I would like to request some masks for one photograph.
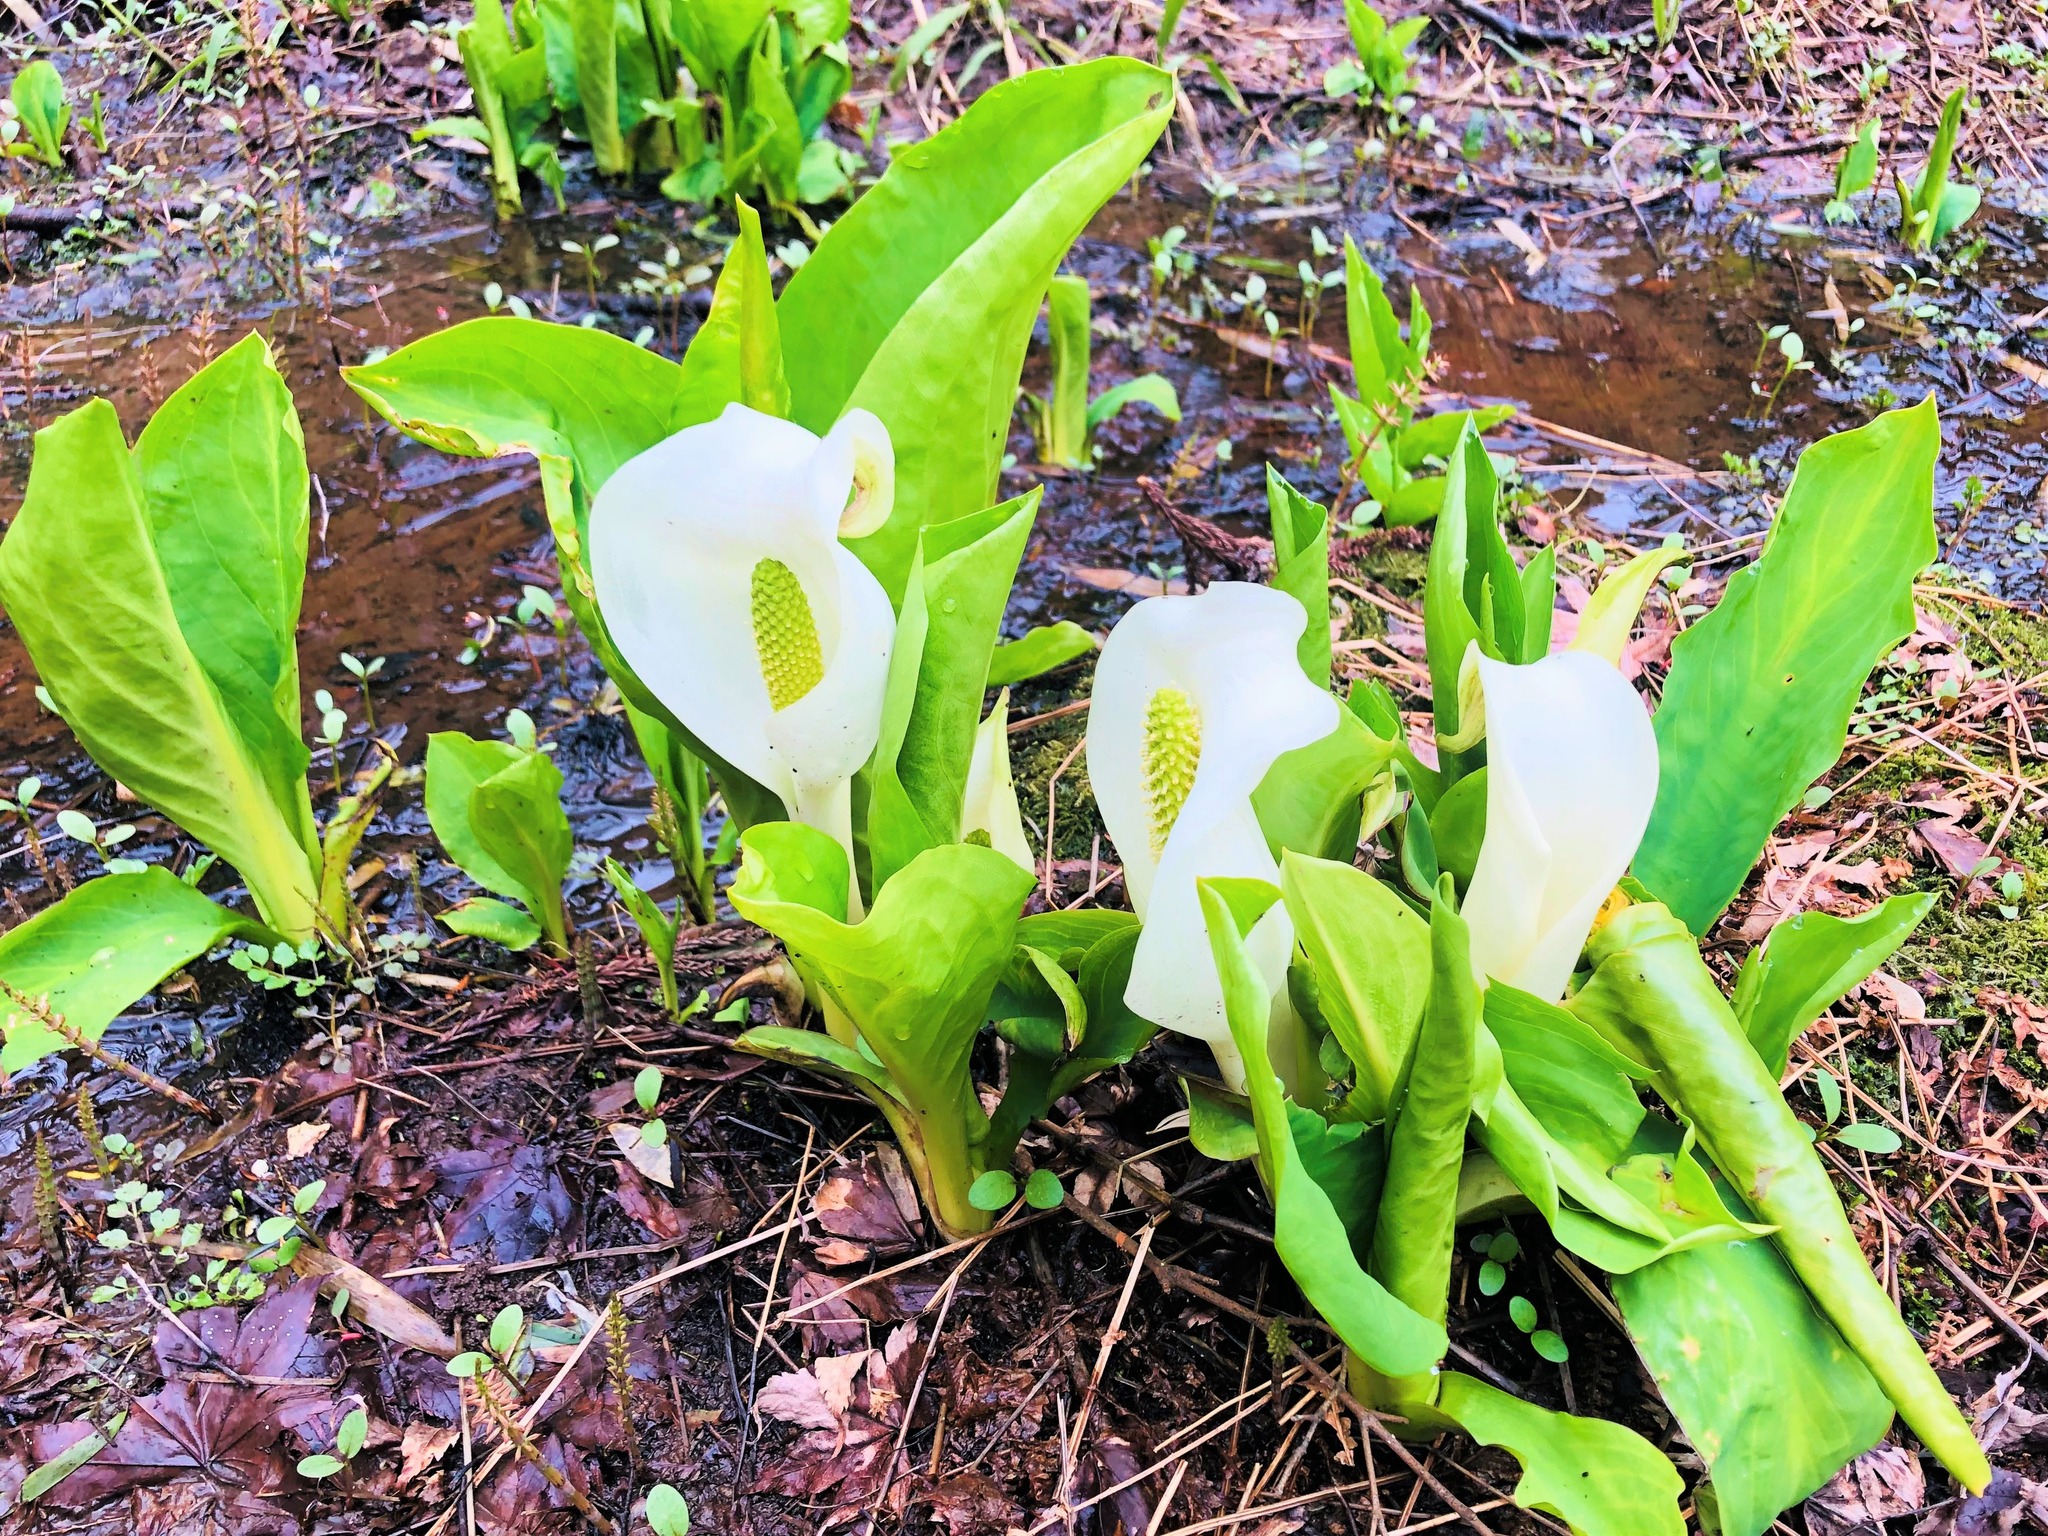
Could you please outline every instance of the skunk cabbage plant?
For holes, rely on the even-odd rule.
[[[1656,550],[1619,568],[1591,598],[1570,651],[1549,655],[1552,570],[1543,551],[1521,568],[1499,534],[1491,469],[1469,424],[1451,456],[1424,601],[1439,760],[1394,757],[1410,806],[1367,827],[1386,875],[1288,850],[1277,886],[1235,877],[1197,882],[1246,1085],[1243,1101],[1190,1085],[1195,1143],[1216,1156],[1254,1155],[1275,1202],[1276,1248],[1307,1296],[1351,1350],[1353,1389],[1423,1438],[1450,1424],[1514,1452],[1525,1470],[1515,1496],[1589,1536],[1681,1531],[1678,1475],[1653,1447],[1619,1426],[1554,1414],[1415,1356],[1443,1321],[1454,1226],[1512,1201],[1535,1209],[1562,1248],[1609,1275],[1624,1323],[1707,1470],[1722,1531],[1754,1536],[1882,1435],[1894,1409],[1970,1491],[1989,1481],[1984,1455],[1862,1257],[1818,1158],[1775,1083],[1797,1032],[1902,943],[1928,903],[1901,897],[1856,921],[1792,918],[1747,961],[1732,1004],[1701,961],[1693,930],[1717,915],[1788,805],[1840,754],[1849,709],[1871,665],[1911,626],[1911,580],[1933,552],[1931,473],[1938,435],[1931,402],[1815,445],[1804,455],[1763,556],[1683,638],[1654,719],[1613,665],[1657,574],[1679,554]],[[1266,1050],[1272,990],[1247,941],[1277,905],[1299,940],[1286,986],[1304,1004],[1323,1080],[1283,1090]],[[1362,714],[1383,735],[1399,726],[1371,699]]]
[[[1338,727],[1339,704],[1304,675],[1296,651],[1306,623],[1302,606],[1282,591],[1225,581],[1196,596],[1146,598],[1114,627],[1097,664],[1086,738],[1087,768],[1103,824],[1118,852],[1131,904],[1144,922],[1125,999],[1136,1013],[1159,1026],[1208,1041],[1228,1087],[1242,1089],[1245,1078],[1205,936],[1196,883],[1206,876],[1276,879],[1279,871],[1252,803],[1253,793],[1281,755],[1330,735]],[[1282,909],[1270,909],[1246,939],[1249,950],[1279,1010],[1289,1007],[1283,982],[1294,936]]]
[[[775,296],[758,219],[745,205],[707,317],[679,365],[603,333],[505,318],[462,324],[347,374],[364,399],[412,435],[454,453],[535,455],[571,611],[626,700],[650,758],[684,750],[703,762],[742,838],[735,907],[782,940],[824,1027],[751,1029],[742,1046],[829,1075],[873,1099],[899,1137],[936,1223],[951,1235],[984,1229],[993,1217],[969,1197],[982,1172],[1007,1171],[1018,1134],[1062,1092],[1142,1046],[1151,1028],[1124,1005],[1137,926],[1127,913],[1019,919],[1036,873],[1009,772],[1005,705],[986,691],[1075,658],[1093,643],[1073,626],[1038,632],[996,658],[1011,587],[1037,515],[1038,492],[996,503],[997,478],[1024,353],[1047,285],[1076,234],[1149,152],[1172,107],[1172,77],[1129,59],[1037,71],[991,89],[940,135],[903,151]],[[970,1073],[975,1039],[992,1022],[1008,1055],[1005,1091],[991,1116]]]
[[[515,742],[476,739],[459,732],[438,732],[428,738],[425,796],[430,825],[451,859],[479,885],[518,904],[491,898],[471,899],[441,914],[441,921],[454,931],[522,950],[544,936],[555,955],[568,953],[568,923],[561,889],[573,850],[572,833],[560,799],[563,777],[547,752]]]

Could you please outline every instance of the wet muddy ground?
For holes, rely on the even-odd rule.
[[[666,894],[638,753],[580,642],[518,606],[557,577],[531,465],[449,459],[370,419],[337,371],[514,296],[544,318],[596,322],[676,354],[708,293],[721,230],[582,186],[568,213],[494,226],[473,163],[366,118],[318,227],[344,231],[328,265],[254,216],[238,245],[168,212],[163,229],[29,249],[0,301],[0,509],[19,502],[33,426],[104,393],[133,433],[167,391],[253,324],[271,337],[296,395],[316,484],[301,671],[351,715],[339,772],[362,761],[369,724],[415,766],[435,729],[491,733],[523,707],[557,745],[580,849],[574,913],[599,940],[596,986],[433,929],[465,883],[435,857],[415,788],[396,786],[366,844],[361,902],[382,930],[428,938],[369,1004],[257,991],[210,963],[110,1030],[107,1046],[226,1108],[218,1129],[75,1057],[43,1062],[0,1100],[8,1321],[0,1346],[0,1507],[78,1415],[158,1392],[216,1449],[204,1467],[94,1467],[56,1518],[14,1509],[9,1524],[63,1531],[568,1530],[582,1523],[564,1483],[620,1510],[658,1477],[679,1486],[704,1530],[1401,1531],[1451,1523],[1447,1492],[1501,1532],[1555,1527],[1500,1505],[1513,1465],[1454,1444],[1415,1462],[1328,1412],[1302,1356],[1335,1362],[1269,1251],[1270,1216],[1242,1173],[1205,1162],[1165,1123],[1181,1106],[1171,1041],[1090,1087],[1026,1148],[1065,1176],[1085,1212],[1025,1217],[995,1242],[936,1254],[860,1104],[725,1049],[737,1017],[668,1025],[646,999],[651,973],[592,870],[611,851]],[[2045,596],[2048,271],[2035,216],[1994,208],[1971,260],[1915,273],[1883,228],[1824,224],[1826,161],[1793,158],[1616,202],[1617,161],[1457,147],[1465,108],[1444,108],[1448,155],[1412,150],[1398,174],[1356,157],[1342,124],[1317,156],[1288,81],[1233,62],[1270,141],[1228,168],[1236,190],[1217,198],[1220,103],[1094,225],[1069,262],[1096,290],[1096,386],[1152,369],[1174,380],[1185,419],[1132,410],[1107,428],[1098,472],[1042,472],[1020,413],[1006,489],[1048,485],[1010,622],[1109,624],[1134,597],[1187,580],[1188,550],[1137,480],[1241,536],[1263,535],[1265,463],[1350,515],[1325,383],[1346,381],[1341,287],[1309,299],[1298,266],[1329,273],[1346,232],[1432,308],[1444,394],[1520,408],[1491,444],[1518,459],[1521,534],[1567,541],[1566,575],[1676,532],[1724,570],[1754,547],[1803,444],[1933,389],[1946,433],[1935,495],[1949,574],[1910,650],[1967,683],[1947,759],[1883,722],[1834,776],[1841,799],[1790,826],[1730,928],[1798,889],[1820,906],[1921,884],[1954,899],[1899,968],[1919,1006],[1870,998],[1824,1042],[1861,1110],[1920,1132],[1899,1168],[1843,1170],[1953,1236],[1938,1252],[1897,1243],[1882,1199],[1858,1206],[1883,1272],[1965,1400],[2013,1401],[2014,1333],[2041,1327],[2039,1180],[1942,1184],[1944,1146],[2030,1160],[2041,1103],[2037,882],[2048,882],[2031,719],[2048,643],[2016,609]],[[434,1359],[282,1286],[194,1379],[177,1329],[133,1300],[88,1301],[116,1267],[76,1246],[53,1268],[35,1237],[33,1138],[42,1132],[81,1222],[105,1195],[78,1116],[88,1086],[101,1124],[143,1149],[128,1170],[205,1219],[218,1242],[316,1178],[328,1251],[391,1287],[384,1322],[476,1336],[512,1300],[536,1323],[519,1421],[534,1454],[502,1456]],[[1515,1278],[1573,1350],[1562,1367],[1537,1359],[1497,1301],[1453,1291],[1460,1358],[1542,1402],[1615,1416],[1684,1455],[1623,1339],[1527,1222]],[[194,852],[100,776],[46,711],[12,629],[0,629],[0,787],[39,773],[44,825],[61,805],[142,826],[128,852],[181,863]],[[1020,690],[1014,747],[1034,833],[1057,803],[1056,881],[1078,895],[1105,856],[1073,755],[1085,668]],[[1412,685],[1420,541],[1360,529],[1350,659]],[[353,1397],[371,1410],[371,1451],[338,1497],[312,1496],[291,1469]],[[675,1158],[643,1168],[617,1156],[633,1072],[658,1065]],[[760,934],[731,922],[688,940],[686,978],[716,993],[771,958]],[[0,886],[12,919],[52,899],[18,840],[0,840]],[[447,105],[447,87],[408,54],[388,73],[414,122]],[[1794,326],[1816,365],[1780,391],[1764,328]],[[2002,919],[1974,849],[2026,873],[2022,915]],[[1147,242],[1178,226],[1187,260],[1155,286]],[[1292,338],[1272,346],[1246,293],[1255,274]],[[762,1023],[778,1004],[759,975],[732,1000]],[[237,156],[201,132],[182,147],[227,176]],[[1319,17],[1296,29],[1312,62],[1343,35]],[[1952,1283],[1956,1255],[1997,1297],[1988,1311]],[[366,700],[338,657],[386,658]],[[616,234],[593,264],[561,247]],[[92,855],[52,837],[78,875]],[[256,1402],[221,1384],[263,1377]]]

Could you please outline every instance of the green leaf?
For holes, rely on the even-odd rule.
[[[1296,598],[1305,610],[1308,622],[1297,649],[1304,672],[1320,689],[1330,687],[1332,666],[1329,588],[1328,517],[1326,508],[1302,496],[1269,462],[1267,469],[1266,487],[1273,539],[1275,568],[1270,584]]]
[[[60,74],[49,61],[39,59],[25,65],[16,75],[9,93],[19,120],[37,151],[37,158],[52,169],[63,169],[63,140],[71,119],[71,111]]]
[[[458,732],[439,732],[429,737],[426,800],[429,821],[451,859],[485,889],[521,902],[532,912],[556,949],[566,951],[566,927],[560,891],[574,841],[560,802],[561,774],[546,754],[529,751],[507,742],[475,740]]]
[[[1350,1107],[1359,1119],[1370,1122],[1387,1118],[1406,1075],[1432,983],[1430,928],[1386,886],[1347,864],[1289,853],[1282,858],[1282,890],[1298,941],[1314,969],[1324,1019],[1358,1072]]]
[[[1559,1516],[1577,1536],[1682,1536],[1685,1528],[1677,1503],[1684,1484],[1672,1464],[1646,1440],[1617,1423],[1554,1412],[1524,1402],[1477,1379],[1457,1373],[1444,1374],[1436,1407],[1481,1444],[1503,1446],[1519,1461],[1524,1472],[1512,1493],[1517,1505]]]
[[[1275,1249],[1305,1296],[1350,1349],[1375,1370],[1390,1376],[1408,1376],[1430,1369],[1449,1348],[1442,1326],[1399,1301],[1357,1264],[1342,1217],[1306,1168],[1293,1134],[1281,1086],[1268,1057],[1267,1022],[1270,998],[1243,945],[1243,919],[1256,905],[1234,912],[1232,887],[1257,887],[1260,881],[1200,880],[1199,893],[1220,978],[1232,1037],[1244,1059],[1259,1144],[1261,1168],[1275,1207]]]
[[[1413,1050],[1421,1069],[1413,1071],[1391,1114],[1385,1185],[1378,1207],[1369,1267],[1390,1293],[1422,1315],[1442,1324],[1447,1310],[1457,1190],[1474,1087],[1475,1040],[1482,1002],[1472,972],[1469,928],[1442,891],[1430,907],[1430,989]]]
[[[1181,1078],[1181,1085],[1188,1098],[1190,1141],[1202,1155],[1220,1163],[1242,1161],[1259,1155],[1258,1135],[1249,1101],[1204,1078]]]
[[[436,920],[455,933],[496,943],[509,950],[518,951],[528,948],[542,937],[542,929],[538,921],[525,910],[492,898],[472,898],[440,913]]]
[[[94,1429],[50,1459],[29,1471],[20,1486],[19,1497],[22,1504],[33,1503],[91,1460],[106,1447],[109,1437],[117,1432],[127,1415],[125,1410],[116,1414],[105,1433]]]
[[[953,843],[923,852],[880,889],[864,922],[844,923],[849,875],[845,853],[832,838],[800,823],[769,823],[749,829],[741,841],[746,856],[729,894],[739,912],[784,942],[842,1046],[865,1043],[902,1100],[891,1121],[935,1219],[951,1235],[985,1230],[988,1216],[970,1205],[966,1193],[980,1171],[975,1152],[987,1128],[969,1072],[971,1053],[997,980],[1011,958],[1018,912],[1033,886],[1033,877],[995,849]]]
[[[1005,1209],[1017,1199],[1018,1190],[1014,1176],[1006,1170],[990,1169],[977,1177],[969,1188],[968,1201],[977,1210],[994,1213]]]
[[[690,1518],[686,1502],[676,1489],[665,1483],[657,1483],[648,1491],[645,1502],[645,1517],[656,1536],[689,1536]]]
[[[899,50],[888,77],[888,90],[893,92],[901,88],[912,65],[921,63],[926,52],[967,13],[970,7],[963,1],[936,11],[915,28]]]
[[[1940,425],[1931,396],[1917,407],[1886,413],[1869,425],[1822,440],[1803,454],[1760,561],[1733,576],[1717,608],[1674,641],[1672,667],[1655,720],[1661,766],[1658,798],[1632,873],[1696,932],[1704,932],[1736,892],[1778,821],[1840,756],[1851,711],[1872,668],[1913,626],[1912,581],[1937,552],[1931,501]]]
[[[1346,861],[1356,850],[1362,815],[1362,796],[1374,786],[1385,783],[1396,750],[1348,712],[1339,715],[1337,729],[1320,740],[1280,755],[1253,792],[1252,805],[1269,847],[1276,856],[1287,850],[1327,859]]]
[[[1746,1240],[1675,1253],[1611,1281],[1623,1319],[1662,1395],[1706,1465],[1719,1499],[1723,1536],[1762,1536],[1775,1516],[1822,1486],[1841,1466],[1876,1443],[1891,1423],[1892,1407],[1864,1365],[1821,1315],[1771,1242]]]
[[[1047,296],[1047,308],[1051,382],[1050,408],[1045,417],[1048,441],[1039,445],[1040,458],[1047,463],[1071,469],[1086,469],[1089,463],[1090,412],[1089,405],[1091,341],[1090,328],[1090,292],[1085,278],[1061,273],[1050,280]]]
[[[487,1339],[488,1349],[500,1360],[509,1361],[517,1348],[525,1329],[524,1312],[518,1305],[508,1305],[495,1314],[489,1328]]]
[[[1778,1228],[1774,1239],[1821,1309],[1877,1378],[1908,1426],[1973,1491],[1988,1486],[1991,1471],[1970,1429],[1865,1261],[1823,1165],[1767,1068],[1747,1040],[1686,927],[1661,905],[1627,906],[1596,931],[1587,948],[1594,975],[1572,998],[1571,1011],[1627,1053],[1650,1064],[1657,1093],[1698,1130],[1702,1146],[1760,1218]]]
[[[972,513],[992,502],[1024,354],[1046,288],[1064,252],[1102,203],[1128,179],[1155,141],[1172,109],[1172,77],[1132,59],[1108,58],[1070,67],[1037,70],[989,89],[952,125],[899,153],[885,175],[838,221],[786,287],[778,305],[786,354],[806,361],[791,383],[793,419],[821,433],[852,405],[873,410],[890,430],[897,474],[895,509],[884,529],[851,544],[897,600],[903,595],[920,527]]]
[[[1816,911],[1803,911],[1779,922],[1744,962],[1733,1003],[1747,1036],[1773,1076],[1783,1077],[1791,1044],[1820,1014],[1879,968],[1900,947],[1935,904],[1931,893],[1903,893],[1860,915],[1847,919]]]
[[[1580,616],[1578,629],[1569,649],[1591,652],[1618,666],[1643,605],[1654,583],[1667,567],[1691,558],[1682,547],[1663,547],[1638,554],[1603,579]]]
[[[653,1065],[641,1068],[634,1078],[634,1094],[636,1102],[643,1113],[652,1113],[661,1096],[663,1081],[662,1071]]]
[[[968,769],[990,662],[1012,586],[1039,507],[1041,491],[1036,487],[1019,498],[924,530],[920,542],[926,616],[915,687],[903,739],[893,765],[908,801],[925,826],[929,845],[958,838]],[[875,877],[878,886],[888,876],[878,868]]]
[[[219,906],[159,866],[136,873],[107,875],[79,886],[60,902],[0,936],[0,978],[31,999],[48,998],[48,1007],[87,1040],[98,1041],[109,1023],[171,972],[236,937],[262,942],[272,937],[262,926]],[[0,1053],[0,1072],[14,1073],[67,1046],[63,1039],[10,1000],[0,996],[0,1031],[6,1038]]]
[[[1511,1298],[1509,1304],[1509,1314],[1516,1327],[1526,1334],[1534,1329],[1538,1320],[1538,1315],[1533,1303],[1525,1297],[1517,1295]]]
[[[1089,433],[1131,404],[1149,404],[1170,422],[1178,423],[1183,417],[1177,393],[1171,381],[1158,373],[1148,373],[1115,384],[1089,403],[1086,414],[1086,425]]]
[[[318,1453],[302,1458],[297,1464],[298,1475],[311,1479],[320,1479],[333,1476],[343,1470],[345,1463],[334,1456],[322,1453]]]
[[[1514,415],[1514,406],[1500,405],[1465,411],[1451,411],[1414,421],[1400,431],[1395,445],[1397,461],[1403,469],[1412,471],[1421,468],[1430,458],[1447,462],[1470,421],[1475,431],[1483,435]]]
[[[344,1417],[336,1432],[336,1450],[345,1459],[353,1459],[363,1448],[366,1442],[368,1428],[367,1411],[360,1406],[350,1410]]]
[[[1859,1122],[1843,1126],[1832,1139],[1839,1144],[1876,1155],[1889,1155],[1898,1151],[1903,1144],[1901,1138],[1889,1128],[1874,1122]]]
[[[1835,187],[1835,199],[1842,201],[1869,189],[1875,182],[1879,156],[1879,121],[1873,117],[1862,125],[1854,142],[1844,153],[1837,167]]]
[[[1071,621],[1063,620],[1050,625],[1034,627],[1018,640],[997,645],[991,657],[987,680],[987,687],[1000,688],[1041,676],[1095,651],[1098,644],[1092,632]]]
[[[1026,1183],[1024,1193],[1025,1202],[1036,1210],[1057,1209],[1064,1201],[1064,1191],[1057,1175],[1049,1169],[1040,1168],[1033,1171]]]
[[[573,836],[560,799],[563,777],[550,756],[539,752],[521,752],[520,760],[476,784],[469,795],[469,830],[491,862],[508,873],[520,889],[514,893],[537,915],[551,944],[559,953],[567,950],[566,924],[561,889],[573,851]]]
[[[0,550],[0,594],[62,716],[100,767],[238,869],[269,925],[297,940],[315,931],[319,846],[304,777],[309,754],[301,739],[295,635],[306,554],[308,485],[302,439],[287,390],[261,337],[252,334],[202,370],[163,404],[130,453],[112,405],[96,400],[39,432],[26,498]]]

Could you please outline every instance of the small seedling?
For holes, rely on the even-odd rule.
[[[655,1536],[687,1536],[690,1529],[690,1518],[687,1504],[682,1495],[668,1483],[658,1483],[648,1491],[645,1503],[646,1519]]]
[[[1862,126],[1857,138],[1845,151],[1836,169],[1834,198],[1825,206],[1824,215],[1830,224],[1849,222],[1855,215],[1849,199],[1867,190],[1875,183],[1879,156],[1879,123],[1872,118]]]
[[[149,867],[144,861],[117,855],[114,850],[134,837],[137,829],[133,824],[122,823],[111,826],[102,831],[82,812],[67,808],[59,811],[56,818],[60,830],[67,836],[94,849],[99,854],[108,873],[113,874],[140,873]]]
[[[301,1476],[316,1480],[331,1477],[345,1470],[365,1445],[368,1426],[366,1410],[358,1406],[345,1415],[336,1431],[332,1454],[318,1453],[302,1458],[296,1468]]]
[[[1901,210],[1901,239],[1911,250],[1929,251],[1971,218],[1980,206],[1982,195],[1978,188],[1954,183],[1951,179],[1967,89],[1959,88],[1947,98],[1927,162],[1918,178],[1909,186],[1901,177],[1898,182]]]
[[[366,729],[374,735],[376,728],[373,706],[369,688],[370,680],[382,671],[387,659],[379,655],[366,663],[351,653],[343,651],[339,656],[340,664],[357,680],[360,700],[364,712]]]
[[[1411,88],[1411,47],[1427,23],[1427,16],[1413,16],[1390,26],[1380,12],[1366,0],[1343,0],[1347,24],[1357,57],[1330,68],[1324,79],[1325,94],[1333,100],[1356,96],[1362,105],[1370,105],[1375,99],[1392,109]]]

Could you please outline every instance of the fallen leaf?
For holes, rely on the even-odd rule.
[[[839,1167],[822,1182],[813,1200],[813,1214],[821,1227],[833,1235],[869,1244],[882,1253],[912,1249],[922,1240],[922,1222],[917,1207],[915,1189],[893,1148],[878,1149],[855,1164]]]
[[[458,1256],[475,1253],[497,1263],[519,1262],[539,1256],[559,1237],[567,1233],[573,1214],[572,1202],[550,1152],[506,1138],[488,1138],[473,1150],[443,1153],[436,1166],[440,1189],[456,1196],[458,1204],[445,1220],[451,1250]]]
[[[640,1174],[665,1188],[672,1188],[674,1179],[672,1150],[666,1140],[651,1144],[643,1138],[640,1124],[635,1122],[619,1122],[610,1127],[610,1136],[627,1163]]]
[[[1832,1480],[1805,1502],[1808,1536],[1847,1536],[1850,1532],[1882,1530],[1884,1520],[1917,1513],[1927,1501],[1925,1479],[1917,1457],[1894,1443],[1882,1442],[1844,1466]]]
[[[657,1192],[629,1152],[627,1158],[616,1164],[618,1183],[612,1196],[628,1216],[641,1226],[658,1241],[675,1241],[682,1238],[686,1230],[680,1211],[666,1196]],[[655,1150],[666,1153],[666,1146]],[[664,1156],[664,1174],[668,1170]]]
[[[295,1159],[306,1157],[333,1128],[331,1121],[317,1120],[288,1126],[285,1133],[287,1157]]]
[[[411,1484],[441,1458],[459,1438],[459,1425],[436,1426],[420,1419],[405,1426],[400,1446],[401,1466],[399,1477],[400,1484]]]

